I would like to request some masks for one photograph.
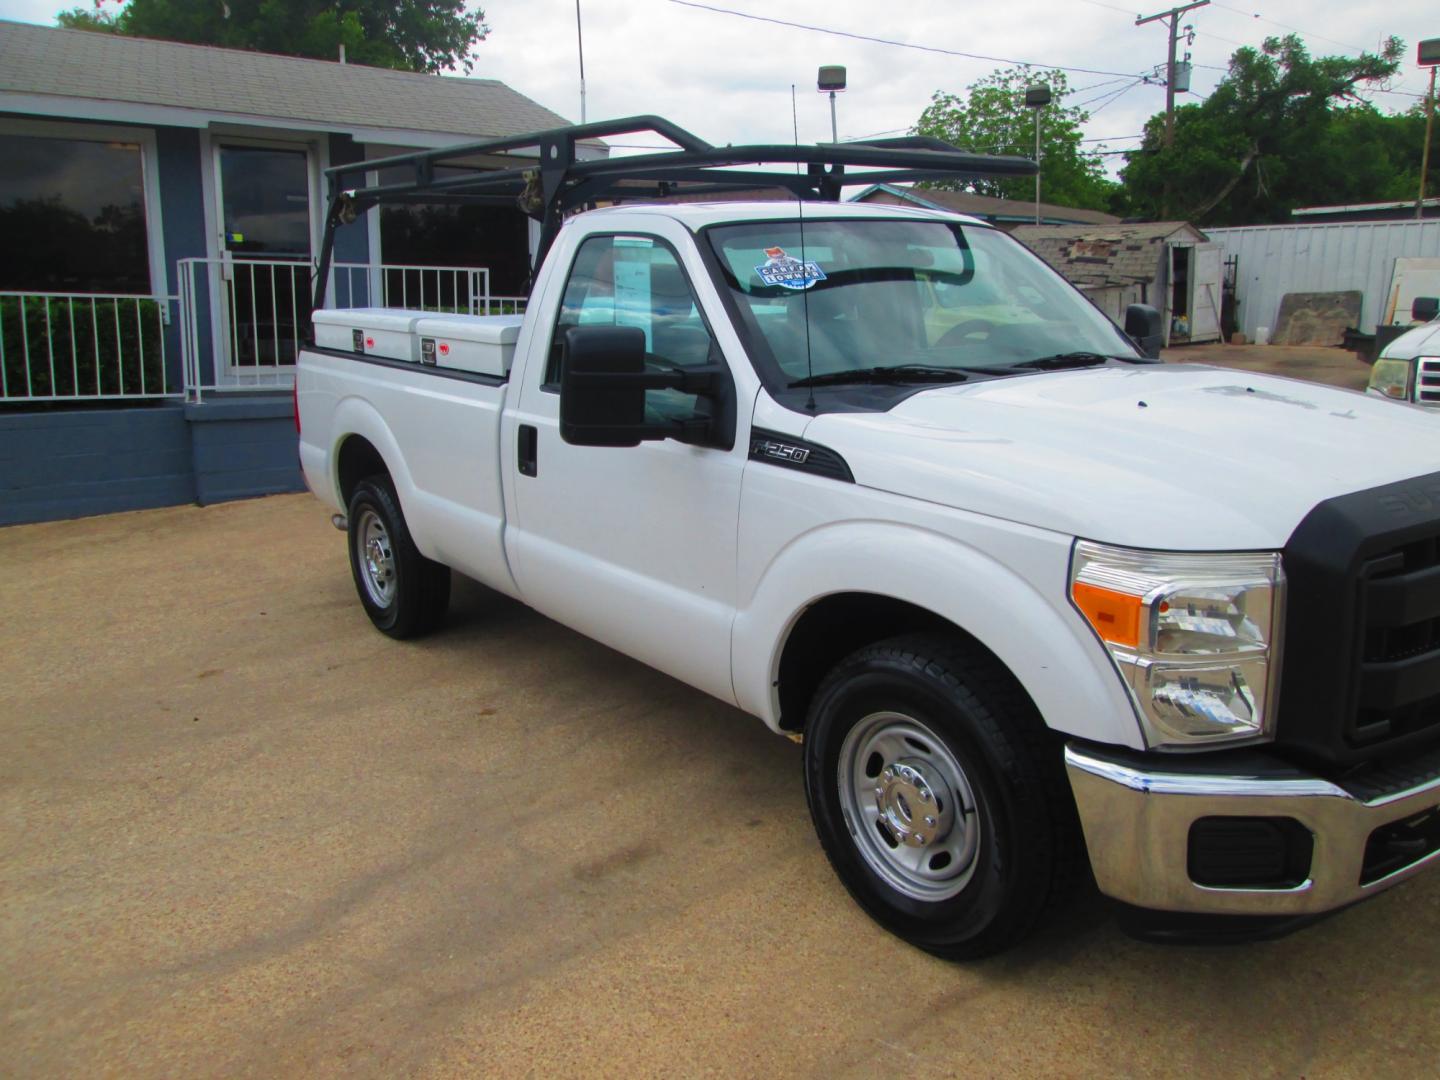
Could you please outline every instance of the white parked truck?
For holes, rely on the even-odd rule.
[[[637,160],[576,162],[575,140],[635,129],[632,121],[536,135],[544,168],[458,174],[435,169],[459,151],[413,154],[414,185],[345,186],[374,162],[333,171],[332,227],[394,194],[525,198],[542,224],[543,255],[523,317],[317,310],[315,343],[299,355],[297,393],[301,461],[310,488],[344,523],[359,601],[380,631],[404,638],[440,625],[453,569],[803,740],[806,795],[818,835],[841,881],[872,917],[903,938],[942,957],[977,957],[1017,942],[1089,874],[1137,926],[1154,934],[1269,932],[1354,903],[1415,875],[1440,855],[1440,416],[1357,393],[1214,367],[1157,364],[1059,275],[1000,230],[954,214],[832,201],[846,165],[869,165],[898,180],[1019,168],[921,139],[843,147],[711,147],[698,141]],[[560,217],[617,183],[753,187],[758,160],[809,165],[778,178],[800,201],[626,204]],[[1137,307],[1129,330],[1153,334],[1159,316]]]
[[[1372,367],[1367,391],[1397,400],[1412,402],[1434,409],[1440,409],[1440,300],[1435,297],[1419,297],[1412,302],[1411,316],[1416,325],[1387,344]]]

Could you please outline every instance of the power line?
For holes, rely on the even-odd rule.
[[[843,38],[939,54],[1003,64],[1130,78],[1135,77],[1133,72],[1121,72],[1068,65],[1054,64],[967,52],[891,39],[796,22],[687,0],[666,0],[670,3],[694,9]]]
[[[1214,0],[1215,6],[1236,14],[1271,24],[1275,26],[1337,45],[1358,52],[1366,52],[1364,48],[1306,31],[1294,26],[1271,19],[1255,12],[1251,12],[1222,2],[1218,0]]]
[[[1118,91],[1108,91],[1086,101],[1076,103],[1074,108],[1082,108],[1096,101],[1123,93],[1144,81],[1144,78],[1136,78]]]
[[[1114,93],[1109,99],[1102,104],[1097,106],[1090,113],[1091,119],[1100,111],[1112,104],[1121,97],[1137,86],[1142,84],[1143,80],[1137,80],[1136,82],[1129,85]]]

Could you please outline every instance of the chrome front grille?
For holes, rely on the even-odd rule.
[[[1440,358],[1427,358],[1421,360],[1417,374],[1416,401],[1423,404],[1440,405]]]

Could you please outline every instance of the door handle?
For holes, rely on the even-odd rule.
[[[521,424],[518,429],[517,446],[518,468],[521,475],[533,477],[537,475],[537,456],[538,434],[535,425]]]

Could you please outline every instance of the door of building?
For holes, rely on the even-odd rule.
[[[1190,340],[1196,342],[1217,340],[1221,337],[1222,277],[1222,256],[1220,245],[1213,243],[1201,243],[1194,245],[1190,276],[1191,300],[1190,306],[1191,318]]]
[[[293,365],[309,318],[313,259],[312,162],[308,147],[220,143],[215,148],[220,264],[219,291],[224,360],[216,374],[241,379],[246,372],[274,374],[276,369]]]

